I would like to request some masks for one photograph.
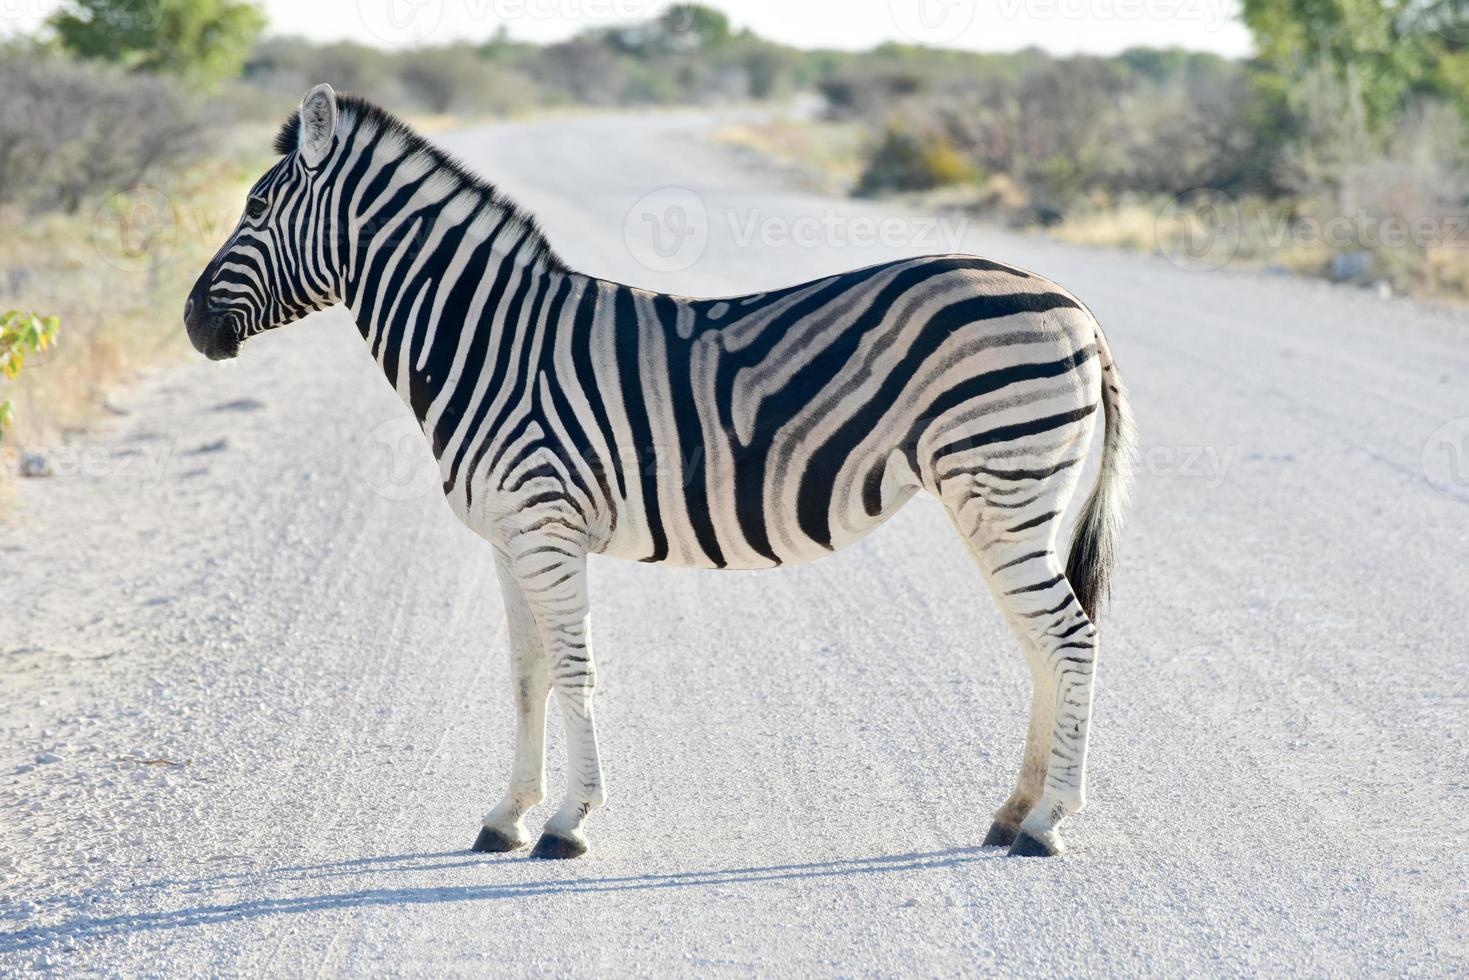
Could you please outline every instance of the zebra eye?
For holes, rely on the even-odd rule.
[[[256,197],[249,200],[247,206],[247,213],[250,218],[255,219],[261,217],[265,212],[268,205],[265,199]]]

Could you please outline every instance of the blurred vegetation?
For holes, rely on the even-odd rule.
[[[827,118],[866,134],[848,189],[857,194],[964,189],[972,206],[1013,224],[1052,227],[1077,240],[1167,249],[1155,224],[1174,202],[1206,187],[1235,202],[1243,217],[1238,255],[1258,262],[1417,293],[1463,296],[1469,279],[1469,236],[1460,226],[1469,204],[1469,16],[1450,2],[1383,3],[1376,0],[1244,0],[1244,19],[1257,38],[1259,57],[1243,61],[1181,50],[1135,49],[1110,57],[1054,57],[1037,50],[995,55],[888,45],[856,55],[811,55]],[[765,132],[746,145],[793,142]]]
[[[503,30],[479,44],[466,43],[393,51],[347,42],[318,45],[299,38],[271,38],[258,45],[246,63],[235,96],[279,113],[279,99],[296,99],[314,83],[328,78],[336,88],[357,93],[403,111],[438,113],[504,113],[550,106],[575,105],[604,106],[710,103],[781,98],[811,87],[819,75],[824,58],[768,42],[747,31],[733,31],[725,14],[703,7],[676,4],[654,19],[638,24],[589,30],[564,42],[542,46],[514,41]]]
[[[857,194],[922,193],[1021,225],[1048,226],[1072,240],[1161,249],[1158,215],[1203,188],[1228,196],[1243,214],[1238,254],[1252,260],[1422,293],[1461,296],[1469,292],[1469,231],[1453,223],[1469,206],[1469,25],[1459,0],[1243,0],[1242,17],[1255,36],[1258,56],[1242,61],[1180,50],[1136,49],[1111,57],[1056,57],[1035,49],[995,55],[888,43],[865,52],[799,50],[758,37],[710,7],[679,3],[645,22],[586,30],[560,43],[533,46],[500,32],[481,41],[401,50],[265,35],[259,6],[244,0],[66,0],[37,36],[0,42],[0,308],[48,310],[67,324],[66,352],[39,357],[11,389],[20,413],[11,438],[36,438],[83,424],[115,380],[183,344],[177,310],[189,282],[237,218],[242,189],[268,157],[269,132],[311,86],[324,80],[417,119],[499,116],[550,108],[764,103],[803,106],[782,122],[744,121],[726,128],[738,142],[785,167],[825,173],[823,187]],[[1346,223],[1346,235],[1305,238],[1297,231]],[[1404,241],[1376,234],[1389,225],[1422,229]]]
[[[0,47],[0,182],[0,208],[17,205],[32,213],[54,210],[74,212],[96,197],[134,186],[155,173],[177,167],[203,149],[202,109],[174,80],[106,65],[78,62],[29,46]]]

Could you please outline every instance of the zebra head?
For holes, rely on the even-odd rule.
[[[212,360],[233,358],[248,337],[289,323],[341,301],[339,275],[334,259],[336,250],[327,209],[330,173],[325,164],[335,148],[339,115],[336,95],[330,85],[322,84],[311,90],[278,136],[275,148],[283,157],[252,186],[240,222],[192,287],[184,309],[185,326],[193,346]]]

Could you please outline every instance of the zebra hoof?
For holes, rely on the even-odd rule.
[[[573,859],[581,856],[587,852],[588,846],[584,841],[557,835],[547,830],[541,836],[531,854],[531,858],[555,860]]]
[[[511,837],[498,830],[487,827],[482,827],[472,847],[472,851],[483,853],[502,853],[512,851],[524,846],[528,841]]]
[[[1062,853],[1063,849],[1058,838],[1051,842],[1036,837],[1021,829],[1017,834],[1008,852],[1008,856],[1015,857],[1051,857]]]
[[[982,847],[1009,847],[1015,842],[1018,832],[1018,828],[994,821],[982,843]]]

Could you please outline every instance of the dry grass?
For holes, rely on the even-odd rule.
[[[1349,242],[1346,248],[1336,248],[1314,231],[1331,218],[1313,220],[1307,215],[1288,213],[1283,205],[1248,199],[1238,202],[1228,228],[1213,227],[1214,240],[1206,250],[1196,244],[1209,239],[1210,232],[1196,212],[1181,213],[1166,199],[1152,202],[1131,202],[1074,214],[1049,232],[1059,239],[1078,244],[1178,255],[1199,265],[1271,268],[1313,278],[1347,277],[1361,284],[1390,287],[1395,292],[1452,302],[1469,300],[1469,247],[1457,242],[1419,247],[1408,245],[1370,247]],[[1353,254],[1367,266],[1360,276],[1346,275],[1352,263],[1338,269],[1336,260]]]
[[[1052,230],[1055,237],[1068,242],[1090,246],[1122,248],[1139,251],[1152,251],[1157,247],[1158,229],[1158,210],[1138,204],[1129,204],[1110,209],[1090,212],[1067,220]]]
[[[828,193],[847,194],[858,183],[864,163],[863,151],[869,138],[861,124],[785,118],[775,118],[768,121],[729,124],[718,129],[712,136],[717,142],[751,153],[777,168],[798,177],[803,184]]]

